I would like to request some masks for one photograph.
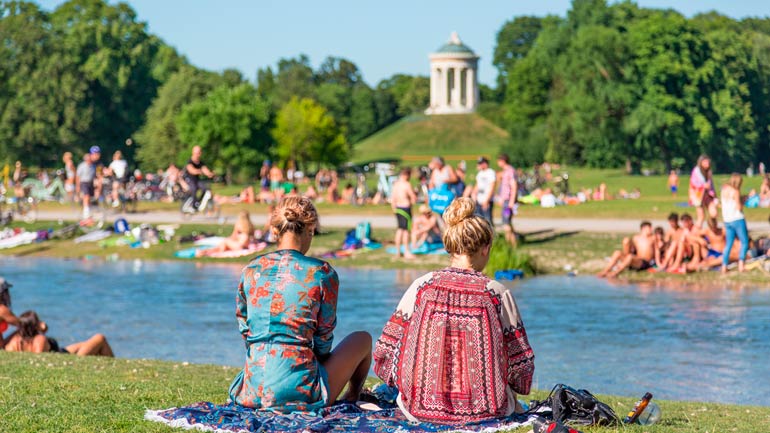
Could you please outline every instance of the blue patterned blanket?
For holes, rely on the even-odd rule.
[[[397,409],[387,409],[376,411],[366,411],[353,404],[339,403],[315,413],[303,413],[281,414],[270,411],[249,409],[235,404],[219,405],[207,402],[201,402],[190,406],[156,411],[148,410],[145,415],[145,419],[164,423],[170,426],[222,433],[259,432],[271,433],[280,432],[340,433],[362,432],[366,433],[395,432],[478,432],[490,433],[521,427],[529,421],[524,415],[513,415],[504,418],[470,423],[463,425],[447,425],[409,422]]]

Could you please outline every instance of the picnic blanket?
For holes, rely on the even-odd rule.
[[[425,242],[417,248],[412,250],[411,252],[416,255],[441,255],[448,254],[444,248],[443,243],[429,243]],[[397,251],[395,247],[389,247],[386,251],[390,254],[397,254]],[[401,245],[401,253],[403,254],[406,250],[405,246]]]
[[[316,412],[297,412],[289,414],[282,414],[267,410],[253,410],[234,404],[218,405],[208,402],[201,402],[186,407],[161,410],[147,410],[144,417],[146,420],[160,422],[170,426],[223,433],[257,432],[272,433],[283,432],[346,433],[361,432],[368,433],[391,432],[477,432],[492,433],[521,427],[533,421],[523,414],[459,425],[447,425],[428,423],[417,423],[408,421],[397,408],[374,411],[366,411],[351,403],[339,403]]]
[[[13,236],[0,240],[0,249],[14,248],[15,247],[32,243],[38,239],[38,234],[35,232],[22,232]]]
[[[215,258],[235,258],[247,256],[256,253],[260,252],[266,248],[268,244],[264,242],[260,242],[259,244],[253,245],[249,248],[240,250],[220,252],[208,254],[206,257]],[[215,247],[211,245],[204,244],[176,251],[174,254],[175,257],[189,259],[196,258],[196,252],[199,250],[205,250]]]

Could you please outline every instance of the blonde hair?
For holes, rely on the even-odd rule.
[[[244,210],[238,213],[238,217],[234,225],[234,232],[238,231],[246,233],[250,236],[254,236],[255,229],[250,219],[250,214]]]
[[[489,221],[475,214],[476,204],[471,198],[465,197],[455,199],[444,212],[443,218],[447,225],[443,238],[445,248],[451,255],[472,255],[492,243],[494,232],[493,228]]]
[[[308,226],[312,225],[317,226],[318,222],[318,214],[316,209],[311,200],[305,197],[296,196],[282,198],[276,207],[272,214],[270,222],[275,233],[279,238],[288,232],[301,235]]]
[[[734,173],[730,176],[728,183],[731,186],[736,189],[740,191],[742,184],[742,177],[740,174]]]

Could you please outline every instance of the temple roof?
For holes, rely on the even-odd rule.
[[[448,42],[440,47],[435,53],[446,53],[469,54],[475,54],[472,49],[467,46],[463,44],[458,35],[457,32],[452,32],[452,33]]]

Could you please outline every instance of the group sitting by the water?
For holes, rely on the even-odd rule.
[[[12,285],[0,276],[0,348],[10,352],[31,352],[35,353],[50,352],[72,354],[80,356],[87,356],[92,355],[114,357],[113,352],[105,336],[101,334],[96,334],[86,340],[70,344],[65,347],[61,347],[56,339],[47,336],[48,327],[47,323],[41,320],[36,312],[31,310],[16,316],[11,309],[11,300],[10,289]],[[5,338],[3,334],[8,330],[10,325],[17,329]]]
[[[669,229],[665,230],[661,227],[652,228],[652,224],[648,221],[642,222],[639,233],[623,239],[621,249],[614,252],[608,264],[598,275],[602,277],[614,277],[626,269],[641,271],[665,271],[675,273],[683,273],[720,268],[722,273],[726,273],[731,263],[737,262],[737,271],[741,272],[745,271],[747,258],[756,259],[764,257],[768,254],[768,240],[763,238],[754,240],[750,239],[743,211],[743,201],[740,194],[742,176],[734,173],[721,190],[721,195],[719,200],[710,192],[708,186],[703,186],[704,191],[696,192],[698,217],[696,221],[688,214],[678,215],[674,212],[668,216]],[[721,208],[723,226],[720,226],[717,217],[717,208]],[[709,197],[704,210],[703,197]]]
[[[332,350],[340,285],[345,286],[328,262],[306,256],[318,225],[318,214],[311,200],[304,197],[284,197],[271,214],[271,227],[277,239],[277,250],[255,257],[244,269],[237,289],[236,314],[238,327],[246,346],[246,363],[231,385],[229,395],[232,402],[245,407],[271,409],[285,412],[316,409],[330,405],[338,400],[353,402],[358,400],[372,362],[376,373],[385,383],[398,389],[397,405],[406,417],[414,421],[457,423],[499,417],[523,411],[515,396],[529,393],[534,371],[534,356],[512,293],[482,273],[488,261],[494,232],[489,220],[475,214],[475,200],[461,197],[450,204],[442,216],[446,226],[442,238],[450,257],[449,267],[428,273],[414,281],[406,291],[372,351],[372,338],[367,332],[355,332],[342,339]]]

